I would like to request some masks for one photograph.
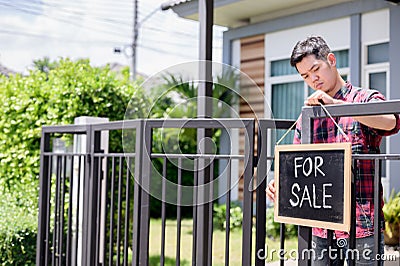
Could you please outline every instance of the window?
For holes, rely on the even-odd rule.
[[[299,81],[297,82],[286,83],[276,84],[272,85],[272,110],[274,118],[283,119],[289,119],[296,120],[300,113],[303,105],[304,99],[304,81]],[[292,142],[294,136],[294,132],[290,132],[280,144],[288,144]],[[287,130],[277,130],[276,135],[277,140],[275,142],[281,138],[286,131]]]
[[[387,43],[383,43],[371,45],[370,44],[367,48],[367,58],[368,56],[367,64],[374,64],[378,63],[387,62],[389,61],[389,43],[385,42]]]
[[[295,68],[290,65],[290,59],[285,59],[281,60],[273,61],[271,63],[271,77],[280,76],[297,74],[297,72]]]
[[[383,43],[373,44],[366,46],[366,62],[364,74],[364,78],[363,87],[369,88],[377,90],[384,94],[386,98],[389,98],[388,78],[389,68],[389,45],[388,41]],[[380,147],[381,153],[387,153],[389,149],[389,139],[383,138],[382,142]],[[383,161],[382,168],[382,177],[387,177],[387,172],[388,162],[384,163]]]

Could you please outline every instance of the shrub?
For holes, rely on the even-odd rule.
[[[1,118],[0,125],[0,172],[0,187],[8,189],[16,198],[37,198],[37,183],[39,172],[39,161],[41,129],[43,125],[73,124],[76,117],[83,116],[108,117],[112,121],[123,120],[128,103],[132,98],[132,105],[136,106],[135,116],[143,118],[147,102],[143,92],[138,85],[132,84],[128,79],[117,79],[115,74],[107,67],[99,68],[91,67],[88,60],[72,61],[68,59],[61,59],[52,70],[47,73],[39,71],[33,71],[27,76],[18,75],[0,78],[0,114]],[[117,132],[110,132],[110,147],[114,147],[114,151],[122,151],[121,134]]]
[[[383,207],[383,212],[385,220],[385,228],[384,232],[385,244],[392,245],[399,244],[400,232],[400,191],[396,194],[394,190],[393,190],[388,201],[386,201]]]
[[[267,210],[266,223],[266,231],[267,237],[271,238],[276,239],[280,237],[280,223],[274,221],[274,209],[272,208],[268,208]],[[296,237],[297,235],[298,229],[297,225],[287,224],[285,226],[285,237],[289,238],[292,237]]]
[[[219,205],[214,205],[213,211],[214,213],[213,223],[215,228],[219,230],[225,230],[226,228],[226,206],[225,204],[221,204]],[[230,229],[233,230],[240,228],[241,228],[243,219],[243,215],[242,210],[237,204],[232,204],[231,208],[230,209]]]
[[[25,206],[20,206],[21,202],[16,202],[12,195],[2,193],[0,197],[0,202],[1,206],[0,211],[0,265],[35,265],[36,253],[37,223],[36,213],[34,213],[35,208],[30,207],[28,202],[24,202]]]
[[[397,224],[395,223],[400,223],[400,191],[396,194],[394,190],[393,189],[390,196],[388,201],[384,203],[383,209],[384,217],[386,222]]]
[[[13,75],[8,78],[0,77],[0,137],[0,225],[0,254],[3,265],[28,265],[35,263],[36,234],[37,226],[38,187],[40,144],[42,126],[47,125],[73,124],[76,117],[83,116],[107,117],[112,121],[123,119],[129,101],[134,107],[130,118],[140,118],[144,117],[148,103],[143,91],[138,84],[130,82],[127,75],[118,78],[116,73],[112,72],[109,67],[91,67],[89,60],[82,60],[72,61],[68,59],[61,59],[45,72],[37,70],[33,71],[27,76]],[[121,133],[113,130],[109,136],[111,152],[122,152]]]

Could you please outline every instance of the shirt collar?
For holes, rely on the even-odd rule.
[[[333,98],[336,99],[345,99],[348,94],[349,94],[353,87],[351,83],[347,81],[346,81],[345,85],[340,88],[334,96]]]

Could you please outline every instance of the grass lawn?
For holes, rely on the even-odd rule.
[[[151,219],[150,224],[150,265],[153,266],[160,265],[161,241],[161,220],[157,219]],[[192,257],[192,231],[193,227],[192,220],[182,220],[181,245],[181,266],[191,265]],[[165,265],[175,265],[176,251],[176,234],[176,220],[166,220],[166,226]],[[212,264],[218,266],[225,265],[225,231],[214,230],[213,235],[213,260]],[[230,265],[241,265],[241,254],[242,244],[241,240],[242,232],[241,230],[233,230],[230,235],[230,246],[229,259]],[[270,252],[273,250],[279,250],[279,240],[275,241],[268,239],[266,241],[268,250],[268,254],[273,254],[273,257],[268,256],[266,261],[271,261],[278,260],[277,252]],[[285,245],[286,245],[285,250],[297,250],[297,239],[293,238],[293,239],[286,240]],[[254,255],[255,243],[255,233],[253,230],[253,243],[252,252]]]

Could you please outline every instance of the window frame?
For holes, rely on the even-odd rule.
[[[376,41],[372,42],[367,42],[363,43],[362,50],[362,79],[361,86],[364,88],[369,88],[370,80],[370,74],[386,72],[386,91],[384,95],[388,101],[390,98],[390,62],[382,62],[378,63],[368,64],[368,46],[375,45],[389,42],[389,38]],[[390,171],[390,160],[385,160],[384,164],[386,176],[381,177],[387,179],[387,176]],[[391,136],[386,137],[386,146],[385,144],[386,153],[390,153],[390,148]]]

